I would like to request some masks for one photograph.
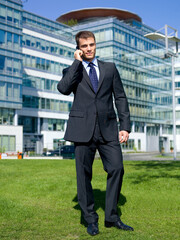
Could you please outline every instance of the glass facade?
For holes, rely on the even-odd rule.
[[[57,92],[57,87],[58,81],[56,80],[48,79],[34,76],[30,76],[26,74],[24,74],[23,77],[23,86],[30,87],[36,89],[49,91],[53,92]]]
[[[32,36],[28,35],[23,35],[22,46],[24,46],[29,47],[35,50],[39,50],[44,52],[45,53],[55,54],[61,56],[68,58],[72,58],[74,55],[74,50],[62,45],[49,41]]]
[[[18,125],[23,126],[24,140],[24,149],[28,150],[41,152],[43,141],[41,131],[47,131],[51,132],[55,131],[64,132],[67,116],[72,104],[72,97],[64,99],[60,97],[57,88],[57,84],[60,79],[62,74],[62,70],[70,65],[72,61],[74,52],[74,45],[71,40],[73,36],[69,27],[65,25],[36,15],[22,10],[22,1],[16,0],[9,1],[3,0],[0,3],[0,125]],[[5,151],[14,151],[12,136],[5,136],[0,133],[1,137],[0,147],[3,147],[5,142],[8,147]],[[37,111],[44,116],[46,112],[51,113],[50,119],[42,117],[37,117]],[[44,96],[40,97],[39,92],[48,93]],[[56,116],[52,119],[52,113],[56,113]],[[16,136],[14,136],[14,144],[16,144]],[[49,92],[52,97],[47,97]],[[54,137],[58,140],[58,134]],[[37,145],[41,146],[39,151]],[[33,138],[33,134],[38,134]]]
[[[63,69],[68,67],[72,62],[74,51],[74,45],[72,42],[72,36],[71,29],[64,25],[44,18],[25,11],[23,11],[23,35],[22,39],[23,59],[23,74],[22,78],[23,82],[23,104],[23,110],[18,118],[18,124],[23,125],[24,137],[24,148],[28,151],[37,151],[37,145],[44,141],[44,146],[42,145],[41,149],[44,148],[52,149],[54,139],[58,139],[59,135],[56,133],[52,138],[45,141],[42,137],[41,131],[45,132],[64,132],[67,116],[70,110],[72,103],[72,97],[63,101],[63,97],[57,92],[57,85],[62,75]],[[23,115],[24,111],[29,111],[31,112],[30,116]],[[50,118],[42,117],[47,113],[51,113]],[[37,96],[42,93],[42,92],[47,94],[43,97]],[[52,117],[55,113],[60,115],[53,118]],[[32,133],[36,134],[36,137],[32,138]],[[53,93],[55,94],[50,97],[47,95]],[[52,142],[52,146],[49,148],[50,141]],[[64,120],[61,114],[64,114],[65,118]],[[37,110],[39,113],[37,118]],[[36,112],[32,111],[36,109]]]
[[[144,145],[144,140],[138,135],[153,136],[158,137],[162,135],[172,134],[172,103],[171,64],[168,59],[162,59],[164,52],[164,43],[160,41],[153,41],[144,37],[144,34],[155,30],[133,19],[125,21],[119,20],[114,17],[86,20],[74,27],[70,27],[23,10],[21,1],[15,0],[9,1],[5,0],[1,0],[0,5],[0,124],[9,125],[22,125],[24,134],[24,149],[27,151],[35,151],[40,153],[42,148],[53,149],[54,144],[58,139],[63,137],[70,109],[71,109],[73,97],[60,95],[57,90],[57,85],[62,76],[63,69],[71,65],[74,58],[75,45],[74,36],[80,30],[89,30],[94,32],[96,38],[97,46],[96,56],[103,61],[110,61],[115,63],[120,74],[126,94],[128,98],[131,116],[131,122],[132,130],[138,137],[134,137],[126,144],[121,145],[123,150],[148,150],[148,147]],[[9,147],[13,141],[12,147],[16,143],[16,139],[12,140],[8,135],[1,137],[1,146],[3,146],[4,142],[8,142]],[[180,67],[176,67],[176,76],[180,76]],[[176,89],[180,88],[180,81],[176,80]],[[176,99],[176,104],[180,104],[180,98],[178,95]],[[177,109],[176,115],[180,120],[180,111]],[[50,135],[46,141],[46,133]],[[177,126],[177,132],[180,132],[180,130]],[[7,149],[14,149],[10,147]]]
[[[60,112],[69,113],[70,110],[72,105],[72,102],[68,101],[63,101],[54,99],[42,98],[32,96],[24,95],[23,98],[23,107],[26,108],[31,108],[42,109],[54,111]]]
[[[0,107],[6,107],[9,109],[18,109],[22,108],[22,8],[21,1],[7,1],[3,0],[0,4],[0,80]]]
[[[153,30],[140,23],[134,22],[128,24],[124,21],[120,21],[115,18],[108,18],[93,22],[88,21],[74,27],[74,34],[79,31],[87,28],[95,33],[97,44],[97,56],[102,60],[115,62],[123,83],[126,94],[128,98],[131,115],[131,120],[135,125],[134,132],[143,132],[145,123],[156,123],[160,128],[160,124],[164,124],[167,119],[172,122],[172,109],[171,76],[171,65],[169,61],[161,58],[164,53],[164,43],[156,41],[152,41],[144,37],[144,34]],[[149,127],[151,134],[157,134],[153,127]]]
[[[178,57],[175,58],[175,87],[176,103],[176,121],[177,125],[176,126],[176,130],[177,134],[180,134],[180,50],[178,56]]]
[[[45,18],[26,11],[23,11],[23,26],[30,26],[30,27],[35,29],[39,29],[44,32],[46,32],[47,36],[49,33],[52,37],[53,33],[55,36],[59,36],[67,41],[72,41],[72,36],[71,29],[67,26],[63,24],[58,23]]]
[[[39,57],[32,56],[28,55],[24,55],[23,58],[23,66],[25,67],[34,68],[40,70],[46,71],[53,74],[60,74],[61,76],[63,69],[69,67],[67,66],[69,65],[58,62],[52,61],[48,59],[46,59]]]

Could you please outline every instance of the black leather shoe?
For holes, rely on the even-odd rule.
[[[91,235],[92,236],[94,236],[98,234],[99,233],[98,224],[97,222],[93,223],[88,224],[87,231],[87,233]]]
[[[116,227],[116,228],[128,231],[133,231],[135,230],[131,227],[125,224],[120,220],[115,221],[117,222],[111,222],[105,221],[105,227],[109,228],[112,227]]]

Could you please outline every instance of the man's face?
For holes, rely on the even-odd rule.
[[[96,44],[94,38],[90,37],[91,38],[83,39],[85,38],[80,38],[79,41],[79,49],[83,51],[82,59],[86,61],[90,61],[89,62],[93,60],[95,56],[96,50]]]

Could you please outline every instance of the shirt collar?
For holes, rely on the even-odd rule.
[[[91,62],[97,67],[98,67],[98,64],[96,56]],[[84,60],[83,59],[83,63],[82,61],[84,68],[85,66],[85,70],[88,66],[89,62]]]

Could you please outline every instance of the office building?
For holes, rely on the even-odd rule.
[[[177,148],[179,151],[180,135],[180,51],[179,49],[179,53],[177,58],[175,58],[175,88],[176,104],[176,128],[177,138],[176,136],[177,142]]]
[[[22,55],[22,23],[21,19],[22,13],[22,6],[20,1],[0,1],[0,148],[1,152],[9,151],[12,152],[23,151],[23,127],[18,125],[18,121],[17,110],[22,109]]]
[[[141,18],[136,14],[126,11],[115,9],[97,8],[95,9],[85,9],[69,12],[59,17],[56,21],[63,22],[73,21],[78,23],[73,28],[73,34],[81,30],[89,30],[94,32],[97,40],[97,55],[102,60],[115,62],[116,66],[120,73],[125,90],[129,103],[131,115],[132,130],[128,144],[122,146],[124,150],[129,150],[133,149],[143,151],[161,151],[163,148],[167,153],[173,145],[172,128],[172,93],[171,64],[170,59],[163,59],[165,47],[163,41],[154,41],[147,39],[144,35],[149,32],[154,32],[155,30],[143,24]]]
[[[142,151],[159,151],[163,148],[168,152],[173,145],[172,128],[172,104],[171,63],[161,58],[164,51],[164,43],[159,41],[154,42],[145,38],[144,33],[155,31],[153,29],[143,24],[141,18],[135,14],[117,9],[84,9],[70,12],[61,16],[55,21],[50,20],[24,10],[21,1],[15,0],[8,1],[0,0],[0,7],[0,120],[0,147],[10,152],[15,151],[32,151],[41,154],[44,149],[55,149],[63,137],[69,113],[73,99],[73,95],[67,96],[61,95],[56,88],[58,81],[62,78],[62,69],[71,65],[75,48],[74,35],[81,30],[89,30],[94,32],[97,40],[97,57],[102,60],[115,62],[117,68],[120,73],[128,99],[131,113],[132,132],[128,143],[122,146],[125,151],[137,150]]]
[[[0,9],[0,49],[1,53],[0,60],[1,65],[0,94],[1,101],[0,116],[1,121],[0,126],[0,131],[1,139],[0,146],[7,152],[16,151],[31,151],[42,154],[43,148],[52,149],[58,147],[59,140],[63,138],[64,130],[72,102],[73,96],[63,96],[57,92],[57,84],[61,77],[63,68],[68,67],[72,62],[75,45],[72,42],[72,34],[69,28],[64,25],[27,12],[22,9],[21,1],[9,1],[1,0]]]

